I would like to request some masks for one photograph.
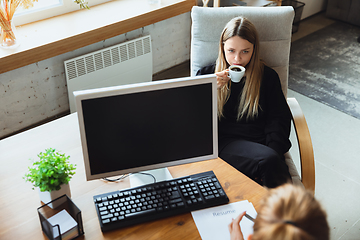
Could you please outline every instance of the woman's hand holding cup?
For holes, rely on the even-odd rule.
[[[245,73],[245,68],[241,66],[236,65],[232,65],[227,69],[223,71],[215,73],[217,77],[217,87],[220,88],[227,84],[229,80],[230,80],[236,83],[240,81],[244,75]]]
[[[241,80],[245,73],[245,68],[241,66],[235,65],[233,65],[229,67],[229,71],[228,71],[230,79],[234,82],[236,83],[241,81]]]
[[[226,84],[227,84],[230,79],[228,75],[228,70],[226,70],[219,72],[215,73],[217,77],[217,87],[220,88],[224,86]]]

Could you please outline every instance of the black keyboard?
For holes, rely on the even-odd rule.
[[[97,212],[101,228],[103,232],[163,218],[193,211],[206,208],[228,203],[229,199],[220,184],[213,171],[209,171],[201,173],[174,179],[122,190],[94,196],[95,207]]]

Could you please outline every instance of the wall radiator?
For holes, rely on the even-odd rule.
[[[121,85],[141,82],[152,81],[152,73],[153,69],[152,58],[151,37],[148,35],[110,47],[78,57],[64,61],[67,85],[70,109],[72,113],[76,111],[75,101],[73,91]]]

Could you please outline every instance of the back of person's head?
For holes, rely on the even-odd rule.
[[[301,187],[290,184],[286,184],[277,188],[269,190],[269,194],[264,200],[254,224],[254,233],[251,240],[283,240],[287,239],[296,240],[329,240],[329,227],[327,221],[327,217],[319,202],[314,198],[313,194],[305,190]]]

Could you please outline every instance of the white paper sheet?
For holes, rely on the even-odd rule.
[[[77,223],[65,209],[61,211],[48,219],[49,222],[54,226],[59,223],[61,234],[63,234],[73,228],[77,226]],[[54,228],[54,238],[58,237],[59,236],[58,229],[57,227]]]
[[[231,223],[232,219],[234,219],[240,214],[245,211],[252,217],[256,219],[257,213],[255,209],[252,204],[246,200],[238,202],[232,203],[216,207],[195,211],[192,212],[192,215],[202,239],[207,240],[230,239],[230,234],[227,226]],[[253,233],[253,222],[244,216],[240,223],[240,225],[244,238],[247,239],[248,235]]]

